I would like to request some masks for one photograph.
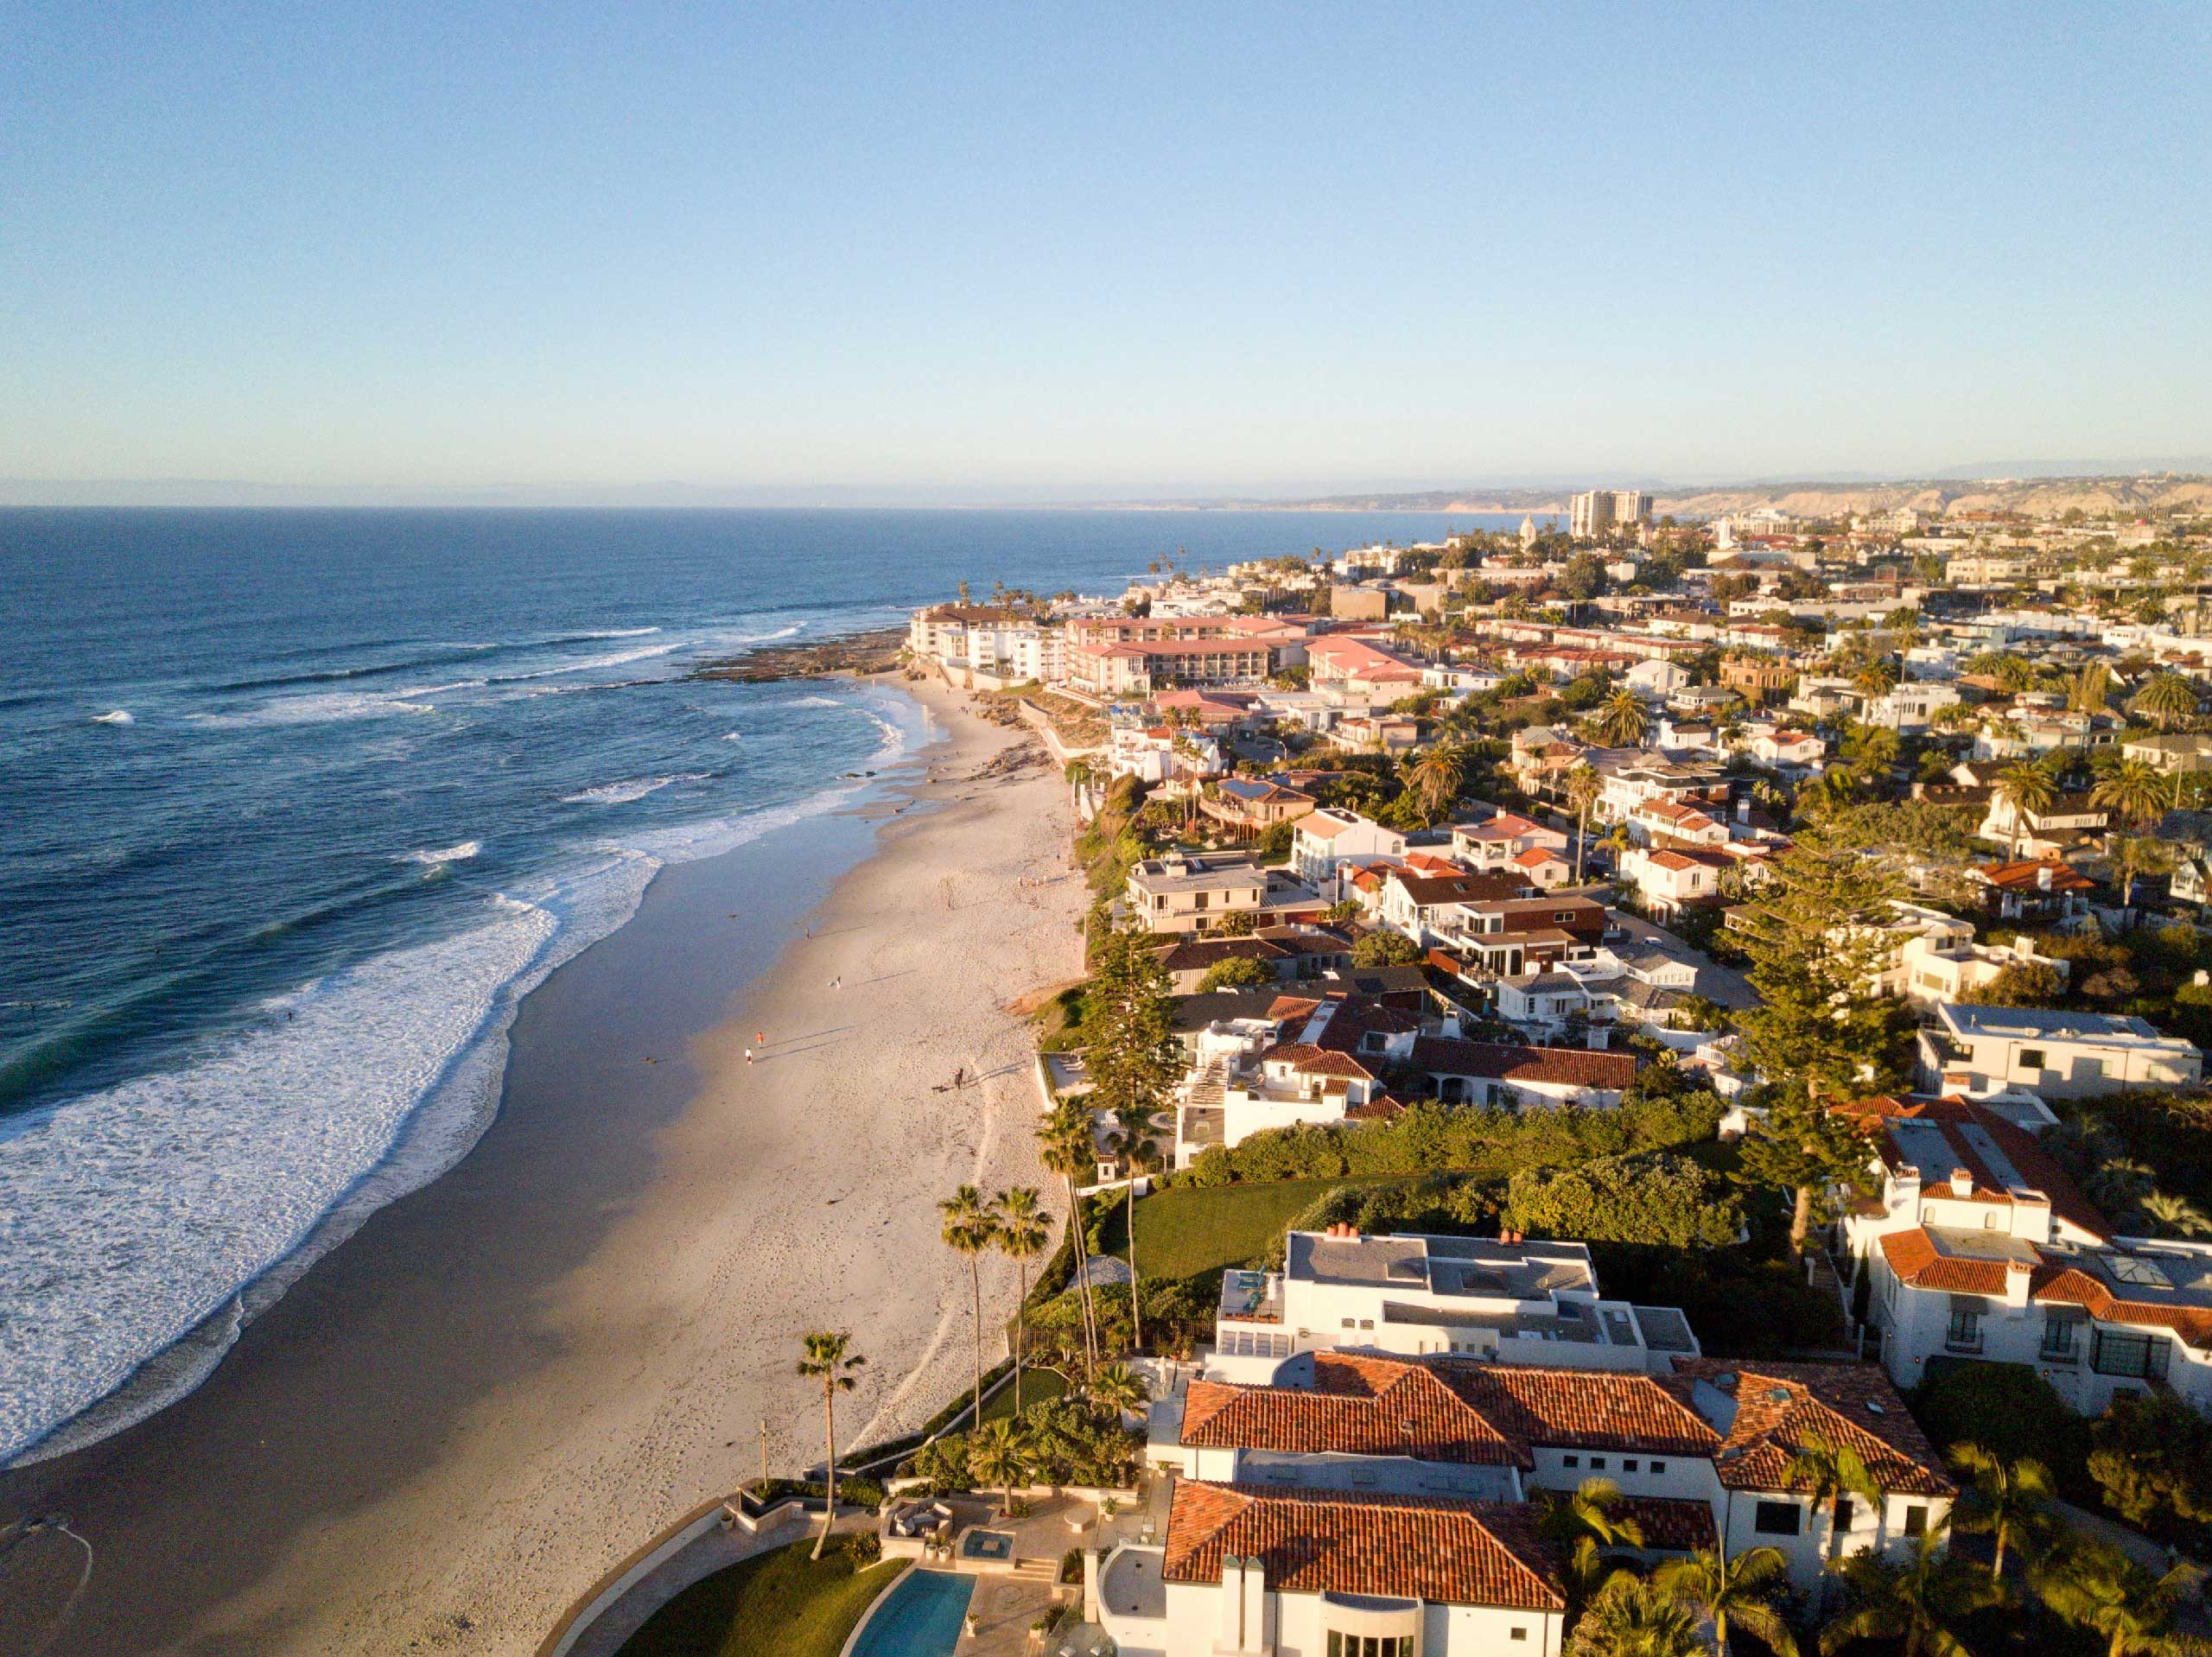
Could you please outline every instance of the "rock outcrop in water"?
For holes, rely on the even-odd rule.
[[[887,671],[897,666],[906,637],[905,628],[884,628],[798,644],[773,644],[750,650],[741,656],[702,663],[686,676],[692,679],[765,682],[849,674],[857,676]]]

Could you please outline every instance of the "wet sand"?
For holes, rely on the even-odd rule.
[[[961,712],[962,695],[918,686],[945,733],[889,798],[907,809],[810,820],[718,859],[663,871],[632,923],[556,972],[520,1009],[499,1119],[452,1173],[379,1212],[251,1326],[206,1385],[148,1421],[77,1454],[0,1476],[0,1516],[61,1512],[94,1551],[90,1584],[52,1650],[82,1654],[530,1653],[569,1602],[668,1520],[758,1472],[762,1419],[779,1473],[819,1458],[820,1408],[791,1369],[805,1330],[846,1327],[871,1364],[842,1414],[841,1438],[892,1435],[933,1413],[969,1373],[966,1264],[940,1244],[934,1203],[960,1182],[1038,1184],[1030,1038],[1005,1003],[1075,971],[1081,884],[1066,871],[1066,793],[1051,769],[970,781],[1015,736]],[[0,1655],[35,1649],[83,1555],[51,1532],[0,1556]],[[987,1318],[1012,1311],[1014,1268],[986,1260]],[[982,1080],[957,1092],[931,1090],[959,1066]]]

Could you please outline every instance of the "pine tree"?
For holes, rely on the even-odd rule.
[[[1122,1142],[1132,1151],[1128,1204],[1133,1335],[1141,1346],[1141,1324],[1135,1248],[1135,1152],[1149,1140],[1141,1130],[1151,1114],[1172,1107],[1173,1090],[1185,1070],[1183,1051],[1173,1030],[1173,984],[1152,939],[1143,934],[1116,930],[1102,942],[1086,998],[1088,1037],[1084,1061],[1093,1085],[1088,1102],[1092,1109],[1107,1111],[1122,1126]]]
[[[1833,1184],[1858,1185],[1868,1178],[1866,1147],[1851,1122],[1828,1114],[1827,1105],[1899,1089],[1908,1079],[1914,1025],[1908,1008],[1877,987],[1893,942],[1883,929],[1898,885],[1895,873],[1878,860],[1855,852],[1802,844],[1777,861],[1770,886],[1753,909],[1745,945],[1752,962],[1747,974],[1763,1004],[1735,1018],[1744,1052],[1774,1103],[1759,1134],[1745,1142],[1738,1178],[1744,1183],[1778,1188],[1793,1197],[1792,1248],[1802,1252],[1817,1199]]]

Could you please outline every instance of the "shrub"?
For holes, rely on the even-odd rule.
[[[1937,1358],[1930,1362],[1925,1379],[1907,1398],[1912,1413],[1939,1450],[1961,1441],[1977,1444],[2007,1462],[2031,1457],[2049,1466],[2062,1491],[2078,1501],[2095,1501],[2098,1489],[2088,1470],[2090,1427],[2050,1386],[2025,1364]]]
[[[1378,930],[1360,938],[1352,949],[1351,958],[1354,965],[1366,968],[1415,964],[1423,959],[1423,952],[1413,940],[1394,931]]]
[[[1505,1214],[1508,1225],[1534,1234],[1594,1241],[1657,1244],[1677,1248],[1726,1246],[1736,1241],[1743,1222],[1742,1209],[1726,1187],[1695,1161],[1677,1154],[1661,1152],[1646,1155],[1603,1158],[1566,1169],[1525,1169],[1514,1173],[1510,1183]]]
[[[1275,974],[1266,962],[1248,957],[1236,956],[1217,962],[1202,975],[1197,986],[1199,994],[1224,988],[1262,987],[1276,982]]]
[[[2212,1517],[2212,1425],[2171,1396],[2160,1394],[2115,1400],[2108,1412],[2090,1426],[2089,1474],[2101,1490],[2105,1504],[2128,1521],[2171,1540],[2202,1542]]]

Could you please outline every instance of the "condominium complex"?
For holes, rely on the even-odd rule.
[[[1573,537],[1584,539],[1601,537],[1616,527],[1635,525],[1646,520],[1650,515],[1652,502],[1649,493],[1637,490],[1594,490],[1576,494],[1571,501],[1570,530]]]

